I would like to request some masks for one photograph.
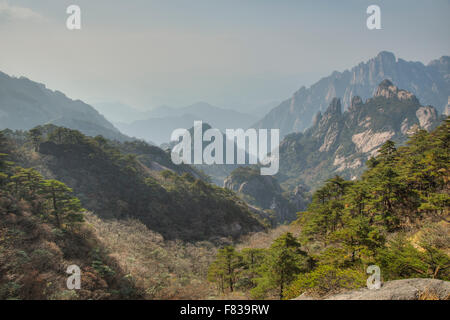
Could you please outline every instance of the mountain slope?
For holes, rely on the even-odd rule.
[[[0,299],[124,299],[142,298],[142,293],[117,263],[116,259],[108,255],[105,247],[90,226],[84,220],[84,209],[79,206],[79,200],[71,195],[72,191],[59,181],[53,180],[46,180],[35,170],[22,168],[10,161],[4,161],[9,155],[4,153],[10,150],[1,131],[0,133]],[[70,265],[79,266],[82,277],[82,284],[80,290],[67,290],[66,281],[69,276],[66,271]]]
[[[305,211],[298,213],[298,219],[288,228],[279,228],[283,234],[261,250],[260,241],[256,238],[250,242],[251,246],[240,246],[238,254],[243,257],[244,267],[234,277],[241,283],[252,282],[253,286],[243,287],[255,298],[321,298],[344,292],[341,298],[396,299],[448,299],[450,274],[450,225],[449,221],[450,207],[450,119],[448,118],[431,132],[420,130],[409,138],[404,146],[398,146],[390,140],[382,145],[377,156],[369,162],[367,168],[360,178],[353,181],[345,180],[338,176],[330,179],[314,192],[311,203]],[[368,277],[367,272],[374,274],[380,270],[380,280],[386,284],[386,290],[364,290],[345,296],[345,291],[378,284],[375,277]],[[447,281],[419,280],[413,278],[429,278]],[[390,280],[411,279],[390,284]],[[214,272],[218,267],[212,263],[210,270]],[[397,283],[401,290],[392,290]],[[372,99],[378,103],[383,96]],[[219,260],[221,253],[219,251],[215,262]],[[305,266],[305,257],[309,263]],[[414,97],[409,95],[408,101]]]
[[[363,171],[366,160],[376,155],[379,147],[387,140],[392,140],[398,143],[404,143],[409,135],[419,128],[429,130],[438,124],[439,118],[435,109],[430,106],[422,106],[414,95],[407,91],[399,89],[386,79],[379,85],[373,98],[369,99],[364,103],[360,97],[353,97],[350,108],[342,113],[340,99],[334,98],[324,114],[318,112],[314,118],[313,126],[303,133],[294,133],[287,136],[280,144],[280,171],[277,178],[287,186],[291,188],[303,183],[313,188],[334,175],[338,174],[348,179],[352,179],[357,176]]]
[[[249,210],[247,206],[230,191],[209,184],[200,179],[195,178],[195,171],[187,166],[180,166],[177,171],[171,170],[168,155],[156,147],[144,144],[111,142],[101,137],[90,138],[77,131],[49,125],[39,129],[40,138],[31,142],[27,133],[13,132],[9,131],[5,132],[10,144],[10,154],[24,167],[34,167],[45,177],[56,178],[71,187],[80,199],[84,207],[92,211],[103,219],[124,219],[131,218],[138,219],[150,229],[161,234],[167,239],[200,240],[228,237],[236,238],[245,233],[262,230],[263,226]]]
[[[12,77],[0,72],[0,128],[18,129],[27,130],[39,125],[43,125],[49,123],[73,129],[79,130],[85,134],[91,136],[102,135],[107,138],[125,141],[131,139],[120,133],[117,129],[92,107],[79,100],[71,100],[62,93],[58,91],[53,91],[46,88],[45,85],[35,82],[23,77],[19,78]]]
[[[296,212],[305,210],[308,199],[306,191],[302,192],[298,189],[292,193],[288,197],[275,178],[271,176],[262,176],[258,168],[244,167],[239,167],[232,172],[224,181],[224,187],[235,192],[249,204],[259,207],[267,212],[267,218],[271,219],[273,225],[282,223],[291,222],[296,219]]]
[[[237,164],[237,155],[239,150],[237,145],[236,140],[233,142],[235,151],[234,158],[234,164],[226,164],[226,155],[224,151],[222,162],[224,164],[192,164],[191,166],[195,168],[200,172],[206,175],[211,182],[217,185],[222,187],[225,179],[232,171],[240,167],[249,166],[249,156],[247,150],[242,150],[245,154],[245,164]],[[194,128],[192,125],[189,130],[188,130],[192,138],[191,143],[191,163],[194,163]],[[176,140],[167,144],[162,144],[161,147],[166,150],[172,150],[178,143]],[[201,132],[202,138],[206,131],[213,128],[209,124],[202,122],[202,128]],[[226,135],[222,133],[223,145],[222,144],[223,150],[226,150],[227,139]],[[202,152],[204,152],[206,147],[212,142],[202,141]]]
[[[383,79],[389,79],[398,86],[411,92],[417,96],[423,104],[435,106],[438,111],[442,113],[448,101],[450,94],[450,56],[444,56],[425,65],[419,62],[411,62],[396,58],[392,52],[380,52],[377,56],[348,70],[341,72],[333,72],[330,76],[323,78],[308,88],[302,87],[289,99],[283,102],[271,111],[262,119],[254,125],[258,128],[279,128],[282,136],[294,132],[301,132],[310,127],[314,115],[319,111],[324,111],[334,97],[341,97],[344,109],[350,107],[352,97],[359,96],[364,100],[369,98],[376,92],[377,86]]]

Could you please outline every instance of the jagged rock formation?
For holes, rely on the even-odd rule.
[[[274,216],[270,217],[270,212],[267,213],[267,218],[270,218],[276,223],[280,223],[293,221],[296,218],[295,209],[283,195],[283,191],[274,177],[270,176],[264,176],[260,175],[259,169],[255,169],[248,167],[240,167],[232,172],[224,181],[224,187],[235,192],[247,202],[264,210],[269,210],[273,212]]]
[[[383,80],[378,87],[374,96],[365,102],[358,96],[353,97],[347,111],[343,112],[340,99],[334,98],[324,113],[318,112],[314,118],[313,126],[303,133],[294,133],[287,136],[280,144],[280,171],[277,178],[291,189],[301,183],[314,187],[337,173],[347,179],[355,179],[363,170],[365,161],[369,158],[376,155],[379,147],[388,140],[400,143],[404,142],[414,131],[420,128],[430,130],[439,123],[440,119],[437,114],[436,109],[431,106],[422,106],[413,94],[396,86],[390,80]]]
[[[107,138],[122,141],[132,140],[130,138],[122,134],[109,122],[91,106],[79,100],[72,100],[59,91],[53,91],[46,88],[44,84],[35,82],[23,77],[17,78],[11,77],[4,73],[0,72],[0,129],[17,129],[28,130],[38,125],[42,125],[50,123],[56,125],[78,130],[89,136],[94,136],[101,135]]]
[[[305,210],[309,199],[308,189],[304,186],[299,185],[291,192],[285,192],[280,186],[277,180],[272,176],[264,176],[260,175],[259,169],[248,167],[240,167],[232,172],[224,181],[224,187],[234,191],[249,204],[256,206],[266,211],[266,215],[260,212],[258,213],[268,218],[274,223],[279,223],[290,222],[296,219],[296,212]]]
[[[367,288],[360,289],[325,297],[325,300],[450,300],[450,282],[448,281],[433,279],[404,279],[402,280],[396,280],[385,282],[379,290],[370,290]],[[306,294],[303,294],[293,300],[313,300],[314,298]]]
[[[361,63],[350,70],[346,70],[342,72],[333,72],[330,76],[323,78],[308,88],[302,87],[288,99],[272,110],[262,119],[253,126],[260,128],[279,128],[282,136],[294,132],[301,132],[310,127],[313,122],[314,116],[319,111],[323,112],[332,101],[334,97],[341,97],[344,111],[351,106],[352,97],[359,96],[364,100],[373,96],[377,91],[378,84],[385,79],[389,79],[399,87],[405,89],[411,94],[417,96],[423,105],[433,105],[440,112],[444,112],[450,92],[450,57],[444,56],[425,65],[419,62],[409,62],[402,59],[397,59],[392,52],[380,52],[377,56],[364,63]],[[391,92],[384,89],[383,94]]]

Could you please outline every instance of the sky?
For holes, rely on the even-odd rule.
[[[16,76],[25,76],[52,89],[61,91],[71,98],[94,104],[101,102],[120,102],[142,110],[150,109],[161,105],[186,106],[199,101],[205,101],[220,107],[247,110],[286,99],[302,86],[309,86],[335,70],[342,71],[375,56],[380,51],[387,50],[404,59],[426,63],[443,55],[450,55],[450,18],[450,0],[416,1],[346,0],[342,1],[276,0],[122,0],[0,0],[0,71]],[[66,25],[66,7],[76,3],[81,9],[81,30],[67,30]],[[381,30],[370,30],[366,27],[367,7],[375,3],[381,7]]]

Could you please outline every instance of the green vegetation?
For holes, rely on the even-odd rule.
[[[34,169],[25,169],[6,160],[7,154],[3,152],[0,159],[1,180],[0,187],[0,299],[105,299],[138,298],[142,296],[132,282],[127,279],[121,270],[111,258],[107,256],[103,247],[84,221],[82,208],[78,199],[72,195],[72,190],[58,180],[46,180]],[[82,271],[83,281],[82,289],[73,291],[67,290],[65,268],[73,264],[79,265]],[[112,271],[107,274],[95,269],[95,262],[102,260],[102,267]],[[5,138],[0,131],[1,151],[5,151]]]
[[[235,250],[233,246],[227,246],[224,248],[219,250],[217,254],[216,260],[212,263],[209,269],[208,276],[208,280],[212,282],[216,282],[220,291],[223,293],[226,286],[229,288],[230,292],[233,292],[235,284],[237,279],[237,275],[239,268],[243,265],[242,256],[238,254]]]
[[[274,241],[269,250],[261,266],[260,273],[262,277],[256,279],[257,286],[252,291],[253,296],[260,298],[265,296],[267,289],[273,289],[277,291],[280,299],[283,299],[284,295],[284,290],[295,278],[295,276],[301,272],[305,272],[311,268],[310,261],[305,252],[300,249],[301,245],[300,244],[291,233],[285,233]]]
[[[386,98],[382,96],[376,96],[341,113],[339,104],[331,105],[323,115],[319,114],[316,118],[317,120],[306,132],[288,134],[280,145],[280,170],[276,177],[282,186],[289,190],[302,183],[314,190],[320,187],[324,182],[337,174],[348,179],[360,176],[366,168],[362,165],[372,156],[371,146],[367,146],[369,141],[379,133],[389,134],[391,140],[397,144],[404,144],[408,139],[408,134],[422,127],[416,113],[422,107],[416,98],[404,100],[394,98]],[[426,128],[430,130],[438,125],[442,119],[436,116],[430,118]],[[362,135],[366,138],[360,147],[353,141],[358,135]],[[433,114],[433,108],[429,110]],[[372,147],[378,147],[375,143]]]
[[[165,155],[141,144],[111,142],[100,137],[89,138],[76,131],[50,126],[41,127],[39,139],[33,141],[28,132],[5,131],[0,140],[0,299],[105,299],[114,298],[181,299],[224,298],[290,299],[304,293],[320,296],[363,286],[368,276],[365,272],[368,265],[380,265],[383,280],[417,277],[450,279],[449,237],[449,124],[448,120],[432,132],[418,131],[403,148],[389,141],[382,146],[377,157],[369,160],[360,180],[348,181],[337,176],[330,179],[314,193],[311,203],[306,211],[298,213],[298,218],[291,226],[281,226],[266,233],[241,200],[232,191],[209,184],[188,169],[178,172],[162,165],[153,158],[155,151],[161,158]],[[65,266],[79,264],[83,276],[82,289],[75,291],[66,290]],[[85,212],[81,205],[96,212]],[[248,240],[241,238],[247,232]]]
[[[302,206],[307,203],[307,198],[299,194],[295,197],[295,201],[289,201],[290,192],[284,192],[275,178],[271,176],[262,176],[258,167],[253,167],[247,166],[234,169],[224,182],[224,187],[236,192],[238,196],[248,203],[261,209],[260,216],[265,218],[267,222],[274,226],[279,224],[292,222],[296,217],[295,211],[306,209]]]
[[[420,277],[450,280],[449,234],[450,182],[450,120],[448,119],[431,133],[421,130],[411,137],[406,146],[397,148],[392,141],[387,141],[379,150],[379,156],[368,160],[368,168],[359,180],[347,181],[338,176],[330,179],[314,193],[312,201],[307,210],[299,213],[294,225],[300,229],[299,238],[287,232],[276,239],[270,248],[262,249],[256,266],[242,258],[242,266],[234,276],[238,281],[251,284],[243,290],[258,298],[293,298],[305,292],[320,296],[346,289],[356,288],[365,285],[367,266],[374,264],[380,266],[383,280]],[[245,249],[235,254],[244,257],[251,249]],[[216,261],[211,267],[224,266]]]
[[[104,218],[137,218],[151,229],[162,234],[165,238],[198,241],[224,237],[236,238],[245,233],[262,230],[263,226],[248,208],[246,204],[232,192],[209,184],[201,173],[187,165],[175,166],[170,159],[170,155],[158,148],[141,141],[119,143],[107,140],[100,136],[94,138],[88,137],[75,130],[49,125],[36,127],[29,132],[7,132],[10,154],[23,167],[35,167],[45,176],[54,177],[71,187],[83,206]],[[77,218],[70,212],[77,204],[75,200],[61,198],[56,184],[47,183],[46,190],[53,196],[55,218],[59,219],[60,214],[72,219]]]

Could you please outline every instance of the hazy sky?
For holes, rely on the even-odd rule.
[[[393,51],[398,58],[426,62],[450,53],[450,0],[416,1],[380,1],[350,0],[346,1],[220,0],[162,0],[158,1],[140,0],[0,0],[0,71],[17,76],[24,76],[87,102],[118,101],[143,109],[164,104],[182,106],[199,101],[206,101],[219,106],[237,108],[252,107],[287,98],[302,85],[308,86],[335,70],[341,71],[374,56],[381,50]],[[70,31],[66,29],[66,9],[71,3],[81,6],[82,31]],[[381,8],[382,30],[368,30],[366,26],[366,7],[371,4],[378,4]]]

